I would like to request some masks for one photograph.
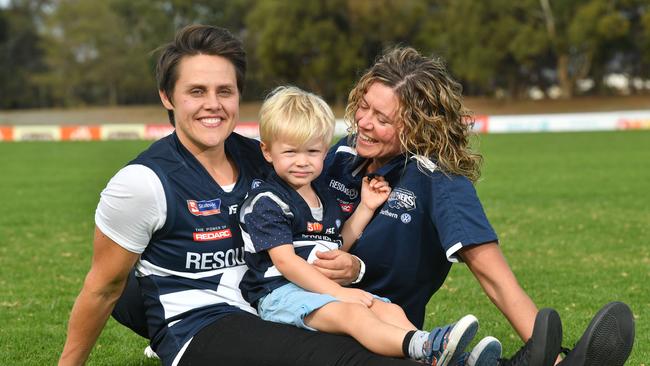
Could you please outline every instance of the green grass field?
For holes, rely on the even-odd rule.
[[[522,285],[539,306],[557,308],[563,319],[566,346],[571,346],[583,331],[594,312],[607,301],[620,300],[630,304],[636,316],[636,343],[627,365],[646,365],[650,359],[650,293],[648,285],[650,276],[650,131],[626,132],[487,135],[480,137],[480,149],[485,156],[484,175],[477,188],[489,218],[499,234],[503,251]],[[0,143],[0,365],[42,365],[55,363],[64,341],[68,314],[90,264],[94,210],[101,190],[112,174],[147,146],[149,142],[82,142],[56,143],[35,142],[31,143]],[[502,340],[507,355],[513,353],[521,343],[463,265],[456,265],[445,285],[432,299],[428,308],[427,326],[453,320],[468,312],[477,314],[482,324],[479,336],[491,334]],[[157,365],[141,355],[147,342],[110,320],[90,358],[88,365]]]

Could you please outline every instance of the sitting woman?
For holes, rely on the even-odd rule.
[[[412,323],[419,327],[423,324],[426,305],[445,280],[453,262],[464,261],[489,298],[505,316],[517,333],[526,344],[512,359],[500,361],[505,365],[554,365],[561,347],[561,322],[556,312],[547,310],[538,316],[537,307],[518,283],[499,247],[496,234],[487,219],[473,185],[480,176],[481,156],[470,149],[471,116],[463,104],[460,84],[453,80],[440,60],[424,56],[411,48],[395,48],[386,52],[360,79],[350,94],[346,114],[352,133],[330,149],[323,172],[336,195],[338,202],[346,212],[352,212],[358,203],[361,183],[365,176],[381,176],[390,184],[392,193],[349,252],[365,261],[365,276],[356,286],[369,292],[384,296],[402,307]],[[634,333],[632,313],[624,303],[613,303],[607,305],[597,314],[581,340],[567,358],[571,365],[623,365],[631,350]],[[330,277],[347,266],[339,253],[323,252],[314,264]]]

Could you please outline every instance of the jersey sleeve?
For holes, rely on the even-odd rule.
[[[248,235],[255,252],[264,251],[280,245],[289,244],[293,244],[292,227],[291,219],[293,216],[288,205],[273,193],[265,192],[257,195],[246,202],[243,208],[245,213],[243,216],[243,229]]]
[[[497,241],[497,236],[489,222],[472,183],[465,177],[439,173],[434,175],[432,191],[431,216],[438,233],[440,242],[444,249],[448,260],[457,263],[460,259],[457,254],[460,249],[467,246]]]
[[[95,222],[97,227],[112,240],[130,252],[141,254],[148,244],[154,232],[163,227],[166,219],[166,200],[164,190],[161,182],[157,175],[149,168],[142,165],[130,165],[121,169],[109,182],[101,194],[99,203],[95,213]]]

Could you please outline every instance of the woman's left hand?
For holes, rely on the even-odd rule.
[[[360,264],[358,259],[352,255],[343,251],[337,250],[333,250],[329,251],[316,252],[317,259],[313,262],[313,266],[318,270],[327,277],[341,285],[348,285],[358,278],[360,268]]]

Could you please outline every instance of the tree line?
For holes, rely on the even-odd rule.
[[[259,99],[275,85],[289,83],[311,90],[336,103],[344,102],[351,87],[362,71],[387,47],[398,44],[412,46],[424,53],[442,57],[455,77],[462,82],[466,95],[500,96],[507,98],[526,98],[532,87],[544,94],[554,85],[560,97],[568,98],[583,94],[605,95],[616,92],[604,82],[607,75],[620,74],[631,80],[630,93],[647,93],[650,76],[650,2],[643,0],[295,0],[11,0],[0,11],[0,109],[63,106],[137,104],[157,102],[153,72],[156,47],[170,40],[177,29],[191,23],[213,24],[228,28],[243,40],[249,56],[249,70],[244,99]]]

